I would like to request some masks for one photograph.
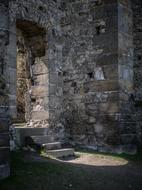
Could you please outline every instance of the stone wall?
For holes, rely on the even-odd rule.
[[[63,74],[64,88],[63,86],[65,116],[67,132],[69,133],[72,141],[81,144],[90,145],[97,149],[101,149],[109,143],[110,139],[114,139],[113,143],[117,143],[117,137],[115,115],[118,111],[118,64],[117,60],[118,56],[118,29],[117,22],[118,18],[117,11],[117,1],[88,1],[84,2],[80,1],[66,1],[61,4],[65,11],[64,16],[61,21],[61,24],[63,32],[63,39],[64,43],[63,48]]]
[[[142,2],[138,0],[137,0],[133,2],[132,1],[133,9],[133,28],[134,46],[134,87],[135,105],[135,119],[137,122],[136,132],[137,136],[137,142],[139,146],[140,150],[142,146],[142,81],[142,59],[142,21],[141,23],[142,15]]]
[[[31,71],[29,79],[32,86],[28,90],[29,92],[26,97],[27,101],[25,102],[26,106],[26,116],[29,126],[34,127],[52,127],[61,126],[62,102],[62,78],[60,74],[60,70],[62,62],[62,48],[60,40],[61,36],[60,28],[59,23],[61,11],[58,8],[57,3],[53,1],[49,1],[45,3],[45,1],[40,1],[34,0],[32,1],[11,1],[10,6],[10,43],[7,50],[8,64],[7,64],[11,72],[10,72],[14,79],[12,83],[11,80],[7,81],[10,85],[10,105],[11,115],[14,120],[17,118],[16,97],[16,77],[15,77],[17,67],[16,64],[16,43],[17,39],[16,25],[23,32],[25,41],[29,46],[31,52],[31,56],[30,60],[27,60],[28,68],[28,72]],[[13,51],[9,50],[13,49]]]
[[[130,0],[123,0],[119,1],[118,14],[118,32],[119,30],[118,37],[118,58],[119,80],[119,96],[120,98],[119,103],[120,111],[119,119],[120,137],[120,142],[126,152],[136,152],[136,143],[137,139],[136,132],[136,122],[134,116],[134,105],[133,98],[134,94],[133,75],[133,54],[134,50],[133,43],[133,18],[132,5]]]
[[[30,84],[30,77],[28,77],[30,73],[30,65],[27,64],[30,62],[29,56],[30,52],[27,50],[30,50],[26,46],[25,40],[22,31],[19,29],[17,29],[17,116],[16,121],[19,122],[25,122],[26,120],[26,115],[30,115],[29,106],[30,108],[30,103],[28,100],[27,102],[26,93],[28,93],[31,85]],[[27,104],[27,109],[26,107]]]
[[[17,83],[18,81],[17,90],[18,105],[23,109],[25,120],[27,122],[32,122],[32,126],[34,121],[47,120],[48,118],[48,109],[46,108],[48,103],[47,100],[48,92],[48,82],[49,84],[48,76],[48,72],[46,54],[45,56],[46,48],[46,42],[45,37],[46,31],[45,33],[44,29],[40,28],[33,23],[31,22],[19,20],[18,22],[17,20],[17,26],[20,31],[22,31],[22,34],[17,33],[18,38],[17,69],[18,76]],[[20,110],[19,109],[17,114],[18,115]],[[39,125],[38,123],[38,127],[42,127]]]
[[[97,150],[103,151],[124,152],[135,152],[136,148],[136,144],[140,142],[141,136],[141,108],[134,105],[141,103],[141,70],[141,36],[141,25],[140,20],[141,2],[137,0],[133,5],[133,13],[130,0],[89,0],[85,1],[77,0],[61,0],[55,1],[51,0],[47,1],[43,0],[30,0],[20,1],[10,1],[9,18],[10,16],[9,33],[9,42],[6,46],[6,61],[5,68],[1,67],[1,73],[5,69],[7,77],[6,80],[8,88],[10,114],[12,119],[15,120],[19,112],[17,108],[17,86],[16,84],[17,60],[22,59],[25,65],[19,66],[23,70],[25,66],[24,80],[26,96],[22,94],[24,100],[22,109],[25,109],[26,114],[24,113],[29,126],[32,127],[47,127],[47,131],[57,139],[69,142],[69,143],[90,146]],[[21,31],[25,46],[26,54],[23,55],[17,54],[17,28]],[[17,55],[26,56],[17,58]],[[133,67],[133,55],[134,57],[134,70]],[[136,120],[140,121],[136,125]]]
[[[131,109],[129,105],[129,98],[133,89],[133,51],[132,47],[133,43],[132,36],[132,14],[130,1],[118,1],[114,0],[108,1],[103,1],[92,0],[84,2],[77,0],[79,1],[62,1],[61,8],[64,11],[64,15],[61,20],[61,24],[63,33],[63,82],[64,112],[66,132],[70,134],[70,140],[78,144],[88,145],[99,150],[123,152],[127,147],[131,146],[132,141],[125,143],[124,141],[125,146],[122,146],[121,131],[121,117],[125,117],[123,114],[125,109],[128,109],[131,115]]]
[[[8,38],[8,28],[9,24],[8,17],[8,1],[4,0],[6,1],[0,1],[0,179],[9,176],[10,172],[9,165],[9,135],[8,131],[9,127],[9,116],[8,97],[8,93],[6,83],[6,76],[7,78],[6,71],[6,66],[5,68],[6,60],[6,52],[5,52],[7,44],[9,43]]]
[[[25,116],[27,124],[31,127],[47,127],[46,132],[55,140],[59,140],[77,145],[85,145],[97,150],[102,151],[136,153],[136,145],[142,145],[142,92],[141,94],[142,87],[141,83],[142,73],[141,64],[142,58],[141,45],[142,41],[141,34],[142,26],[141,21],[142,4],[140,0],[131,1],[127,0],[59,0],[55,1],[51,0],[13,0],[9,1],[9,10],[7,1],[0,0],[0,5],[0,110],[0,177],[9,175],[9,166],[8,162],[9,152],[8,135],[9,113],[13,123],[19,114],[23,122]],[[17,104],[17,96],[18,98],[18,104],[23,108],[20,114]],[[20,90],[17,95],[17,88],[18,84]]]

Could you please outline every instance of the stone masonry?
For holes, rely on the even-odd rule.
[[[0,178],[4,178],[8,176],[9,176],[10,172],[9,167],[9,136],[8,132],[9,122],[9,116],[8,95],[8,89],[6,85],[6,46],[7,46],[9,42],[8,37],[8,24],[9,26],[8,17],[8,2],[7,0],[5,1],[0,1]]]
[[[129,1],[112,1],[85,1],[83,4],[82,1],[67,1],[64,3],[65,11],[65,17],[62,18],[63,43],[63,88],[65,116],[65,125],[72,141],[77,143],[91,146],[98,150],[117,151],[119,152],[127,150],[130,145],[131,148],[131,139],[128,135],[127,132],[123,134],[121,131],[122,126],[127,125],[125,121],[126,114],[125,109],[129,111],[131,116],[131,110],[129,104],[129,98],[133,92],[133,65],[132,14],[131,6]]]
[[[0,108],[1,112],[0,117],[0,178],[9,174],[8,159],[9,145],[8,132],[9,120],[13,123],[21,122],[26,123],[27,127],[36,128],[47,128],[47,133],[55,140],[59,140],[63,143],[67,143],[73,145],[85,146],[100,151],[122,153],[122,152],[134,154],[142,146],[142,101],[141,84],[142,72],[141,68],[142,54],[141,50],[142,32],[142,4],[141,0],[47,0],[0,0],[0,63]]]

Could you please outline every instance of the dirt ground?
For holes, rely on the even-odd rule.
[[[58,160],[48,160],[49,163],[50,162],[55,163],[69,165],[76,169],[76,171],[83,171],[82,172],[79,177],[76,172],[75,176],[75,181],[69,185],[70,189],[74,189],[73,184],[78,182],[81,186],[76,189],[75,187],[75,190],[109,190],[107,189],[116,190],[125,190],[129,189],[136,190],[142,190],[142,162],[136,163],[120,157],[109,156],[100,154],[86,153],[77,152],[78,157],[76,159],[62,160],[56,159]],[[32,156],[30,159],[37,160],[35,161],[48,162],[44,158]],[[84,173],[86,177],[82,177],[84,176]],[[74,176],[74,171],[73,174]]]
[[[27,153],[17,154],[14,153],[12,161],[12,172],[11,177],[6,180],[0,182],[0,190],[69,190],[130,190],[128,189],[137,190],[142,190],[142,162],[134,162],[129,160],[129,159],[112,156],[104,155],[100,154],[92,153],[77,152],[78,157],[74,159],[64,160],[57,160],[50,158],[44,157],[44,155],[40,156],[36,154]]]

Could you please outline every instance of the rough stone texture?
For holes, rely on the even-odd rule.
[[[59,125],[61,120],[62,106],[62,78],[59,74],[60,67],[61,63],[61,52],[62,50],[60,44],[60,25],[59,27],[60,12],[61,12],[55,2],[51,1],[46,2],[44,1],[11,1],[10,6],[10,42],[7,53],[9,69],[13,71],[12,75],[14,78],[17,69],[20,77],[18,77],[18,88],[16,88],[15,80],[13,83],[10,79],[8,82],[10,87],[10,101],[11,115],[14,121],[18,121],[20,114],[19,109],[17,115],[17,110],[15,102],[18,98],[18,103],[20,109],[22,106],[22,113],[21,117],[27,122],[28,122],[28,126],[35,127],[44,127],[48,126],[53,127]],[[18,51],[17,66],[16,63],[16,52],[17,50],[16,43],[18,40]],[[19,32],[15,31],[17,27],[18,29]],[[11,56],[14,59],[11,62]],[[16,99],[16,90],[18,91]],[[9,51],[13,48],[13,52]]]
[[[47,115],[46,104],[44,100],[47,97],[48,93],[47,89],[48,81],[48,71],[47,67],[45,63],[46,59],[45,58],[45,37],[44,30],[41,29],[31,23],[29,23],[25,21],[18,21],[17,24],[18,30],[23,31],[23,34],[18,31],[17,35],[18,37],[17,42],[18,46],[17,61],[17,103],[18,110],[17,108],[18,115],[17,113],[17,118],[22,120],[22,121],[26,120],[27,122],[33,120],[45,120],[49,117],[39,116],[42,115]]]
[[[27,65],[30,52],[28,51],[28,47],[26,47],[25,40],[21,31],[19,30],[21,29],[17,29],[17,119],[22,122],[25,122],[25,112],[29,114],[27,115],[30,115],[30,111],[28,111],[30,106],[30,104],[28,107],[26,105],[30,102],[25,98],[29,96],[30,84],[30,77],[28,77],[28,76],[30,72],[28,72],[28,66],[29,66],[30,69],[30,65],[28,65]],[[26,93],[28,93],[27,96],[26,97]],[[27,108],[27,112],[26,110],[26,106]]]
[[[6,47],[9,42],[8,39],[8,1],[0,1],[0,179],[3,178],[8,177],[10,173],[9,164],[9,135],[8,131],[9,125],[9,117],[8,96],[8,92],[6,84],[6,66],[5,68],[6,60]]]
[[[1,15],[0,20],[0,71],[1,75],[0,80],[0,90],[1,130],[7,131],[8,125],[7,121],[9,111],[13,121],[25,121],[29,127],[47,127],[47,131],[46,135],[50,135],[56,140],[69,142],[75,144],[91,146],[100,151],[121,152],[136,153],[136,145],[142,146],[142,122],[141,79],[142,75],[141,68],[141,62],[142,58],[141,46],[142,42],[141,33],[142,2],[139,0],[134,1],[126,0],[62,0],[53,1],[39,0],[14,0],[9,2],[9,14],[10,22],[8,31],[8,18],[7,7],[0,4]],[[9,106],[6,104],[9,96]],[[8,88],[8,93],[6,90],[6,85]]]
[[[129,105],[129,97],[133,89],[133,60],[133,51],[132,28],[132,13],[130,1],[113,1],[88,1],[84,2],[80,1],[67,1],[62,4],[66,7],[61,23],[63,34],[63,78],[64,84],[63,88],[64,102],[64,111],[66,127],[71,139],[75,142],[81,144],[87,144],[95,147],[99,150],[105,150],[113,151],[118,148],[125,149],[125,143],[121,143],[121,118],[125,117],[125,110],[128,109],[131,116],[131,109]],[[132,142],[130,139],[130,146]]]
[[[134,145],[136,141],[136,134],[131,129],[130,124],[132,127],[132,125],[136,126],[136,124],[133,117],[134,112],[133,109],[133,104],[132,99],[134,91],[133,90],[133,53],[134,49],[133,44],[133,15],[131,1],[120,1],[118,9],[118,15],[119,13],[118,22],[118,31],[119,29],[118,38],[118,44],[119,42],[118,51],[118,61],[119,81],[119,105],[120,109],[119,120],[119,124],[120,132],[119,130],[120,136],[120,143],[124,149],[125,152],[130,152],[131,149],[133,153],[133,150],[132,145]],[[130,127],[129,132],[127,129]]]
[[[135,102],[135,106],[134,113],[135,111],[134,117],[137,123],[135,131],[135,133],[137,137],[137,142],[140,148],[142,145],[142,82],[141,84],[142,78],[142,64],[141,66],[142,58],[142,24],[141,20],[142,16],[142,2],[137,0],[132,4],[133,6],[133,18],[134,22],[133,27],[134,47],[134,82]]]

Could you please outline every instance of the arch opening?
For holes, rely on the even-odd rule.
[[[31,121],[32,120],[41,120],[44,118],[38,118],[40,114],[36,113],[45,110],[45,97],[44,99],[45,93],[41,91],[43,87],[48,86],[48,71],[46,61],[46,44],[47,46],[46,39],[46,32],[44,28],[41,28],[36,24],[32,22],[23,20],[17,20],[16,24],[17,32],[17,88],[16,92],[17,110],[17,117],[15,122],[22,123],[27,123]]]

